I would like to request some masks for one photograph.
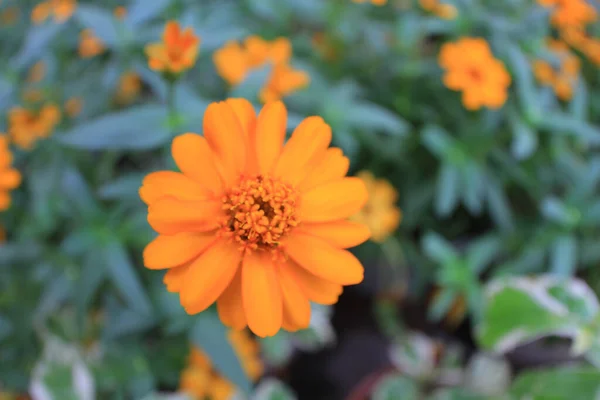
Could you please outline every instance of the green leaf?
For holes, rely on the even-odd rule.
[[[25,42],[17,56],[12,60],[17,68],[22,68],[39,58],[58,34],[62,31],[65,26],[64,24],[50,23],[46,23],[42,25],[30,28],[26,37]]]
[[[449,215],[456,207],[458,203],[460,192],[460,172],[458,168],[448,163],[443,163],[437,180],[435,202],[435,208],[437,215],[444,217]]]
[[[371,398],[373,400],[395,400],[399,399],[406,400],[417,400],[421,398],[419,386],[412,380],[399,374],[394,374],[387,376],[378,382],[373,391]]]
[[[146,0],[134,0],[132,5],[128,7],[127,16],[125,22],[131,25],[141,25],[156,17],[160,16],[170,4],[172,0],[154,0],[149,2]]]
[[[423,249],[427,256],[441,264],[451,263],[458,259],[458,254],[452,246],[452,245],[439,235],[435,233],[427,233],[422,242]]]
[[[374,103],[364,102],[359,102],[352,105],[347,111],[346,118],[346,122],[357,128],[367,130],[371,134],[375,131],[379,130],[391,135],[400,136],[406,136],[411,126],[407,122],[397,115],[389,110]]]
[[[248,76],[238,85],[232,88],[229,94],[229,97],[234,98],[243,98],[251,100],[257,99],[261,90],[267,83],[272,71],[272,66],[267,64],[263,67],[257,69],[248,74]]]
[[[138,191],[146,174],[140,173],[134,173],[121,176],[112,181],[103,184],[98,190],[98,196],[105,200],[116,200],[135,199],[139,199]]]
[[[511,145],[511,152],[515,158],[521,160],[529,158],[538,148],[538,137],[535,131],[529,126],[524,123],[516,113],[514,113],[509,120],[511,126],[513,137]]]
[[[165,125],[166,112],[164,107],[156,105],[144,105],[124,111],[111,114],[84,123],[61,135],[55,135],[56,140],[70,147],[88,150],[115,150],[119,149],[136,150],[146,150],[160,147],[169,141],[171,136]]]
[[[227,331],[214,311],[205,311],[196,317],[197,320],[190,332],[190,340],[207,354],[215,368],[225,377],[237,386],[243,393],[249,393],[252,385],[241,366],[238,358],[227,338]]]
[[[583,367],[560,367],[551,369],[541,370],[527,371],[518,376],[513,385],[510,393],[517,398],[525,398],[533,400],[556,400],[579,399],[596,399],[600,391],[600,371],[596,369]]]
[[[500,352],[507,351],[519,345],[543,336],[556,334],[573,337],[580,330],[590,317],[598,314],[598,300],[593,292],[584,282],[574,279],[566,281],[556,277],[544,275],[534,278],[514,277],[493,281],[487,285],[487,297],[482,322],[475,328],[479,342],[485,348]]]
[[[539,121],[538,127],[557,134],[572,136],[582,139],[586,143],[597,145],[600,144],[600,130],[592,125],[584,121],[564,113],[556,112],[556,111],[543,116],[545,117]]]
[[[292,355],[293,349],[290,336],[288,332],[282,330],[272,337],[260,338],[260,344],[261,350],[264,356],[269,363],[276,366],[282,366],[288,363]]]
[[[104,257],[104,261],[111,280],[121,295],[127,302],[130,308],[144,315],[150,316],[152,312],[152,307],[143,286],[127,253],[123,245],[114,239],[103,245],[102,250]]]
[[[498,226],[504,231],[513,231],[515,228],[514,218],[505,192],[495,178],[488,176],[487,179],[486,184],[488,207],[491,217]]]
[[[263,380],[251,397],[251,400],[293,400],[297,399],[294,393],[286,386],[281,382],[273,378],[268,378]]]
[[[77,21],[87,28],[93,31],[93,32],[103,43],[109,47],[116,47],[119,43],[119,39],[115,17],[107,10],[96,6],[91,5],[79,4],[75,14]]]
[[[535,124],[542,120],[542,112],[539,105],[537,90],[533,78],[530,65],[526,57],[518,47],[514,45],[509,46],[508,53],[510,64],[514,72],[514,76],[518,97],[525,111],[528,122]],[[547,118],[545,114],[543,118]]]
[[[575,237],[571,235],[562,235],[555,240],[550,250],[550,258],[551,262],[550,271],[558,276],[565,277],[569,277],[573,275],[575,271],[577,260],[577,242]]]
[[[432,303],[429,307],[428,312],[428,318],[434,321],[441,321],[448,312],[452,306],[457,297],[456,290],[449,288],[444,288],[435,298]]]
[[[61,183],[61,190],[68,201],[72,211],[77,212],[84,219],[89,219],[89,217],[96,215],[100,212],[100,207],[95,201],[94,197],[87,183],[79,171],[72,166],[64,168]]]
[[[502,248],[502,241],[497,236],[487,236],[479,239],[470,245],[467,255],[467,262],[471,270],[477,274],[481,273],[497,256]]]

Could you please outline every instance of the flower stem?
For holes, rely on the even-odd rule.
[[[175,100],[176,82],[175,80],[169,80],[168,85],[167,100],[167,104],[168,114],[169,126],[173,132],[177,122],[177,116],[178,118]]]

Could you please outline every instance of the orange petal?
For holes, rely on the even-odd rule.
[[[218,241],[194,261],[190,265],[189,270],[185,277],[185,282],[181,292],[181,302],[183,306],[189,314],[195,314],[203,311],[216,301],[232,281],[240,265],[242,254],[233,244],[225,241]]]
[[[148,215],[148,221],[152,228],[159,233],[167,235],[171,235],[182,232],[206,232],[217,228],[219,219],[221,215],[222,207],[220,201],[185,201],[176,199],[172,197],[164,197],[149,206]]]
[[[364,273],[364,269],[360,262],[353,254],[348,251],[337,248],[320,238],[295,231],[287,238],[283,244],[287,254],[302,267],[315,275],[332,282],[343,285],[348,285],[360,283],[363,279]]]
[[[292,275],[296,278],[296,280],[307,296],[309,300],[319,304],[327,305],[331,305],[337,302],[339,297],[342,292],[342,286],[338,284],[323,279],[311,273],[294,262],[290,260],[283,268],[287,268]]]
[[[369,229],[366,225],[351,221],[342,220],[324,223],[315,223],[303,224],[298,227],[299,231],[315,236],[325,240],[335,247],[346,248],[354,247],[367,241],[371,235]]]
[[[250,102],[245,99],[239,98],[226,99],[226,103],[232,108],[240,123],[247,140],[247,162],[246,173],[253,175],[258,174],[258,162],[256,154],[256,122],[257,118],[254,108]]]
[[[347,218],[358,212],[366,204],[368,197],[368,193],[362,179],[355,177],[350,177],[337,180],[336,181],[318,186],[303,194],[300,206],[300,213],[304,222],[324,222]]]
[[[210,104],[206,110],[203,122],[204,137],[206,138],[218,161],[217,165],[220,169],[221,175],[226,184],[229,186],[233,185],[244,171],[247,153],[246,146],[247,138],[243,131],[242,126],[231,106],[224,102]]]
[[[8,169],[0,172],[0,188],[5,189],[13,189],[19,186],[21,182],[21,174],[17,170],[13,169]]]
[[[309,117],[304,120],[294,131],[291,137],[284,147],[280,157],[275,168],[274,175],[277,177],[285,177],[286,182],[296,185],[301,179],[305,177],[311,161],[315,159],[321,159],[330,143],[332,137],[331,128],[325,123],[321,117]]]
[[[248,323],[249,328],[258,336],[263,337],[275,335],[281,327],[282,321],[282,297],[280,285],[276,270],[277,267],[269,256],[258,253],[252,253],[244,257],[242,273],[242,293],[244,309]]]
[[[243,329],[247,324],[242,301],[242,277],[241,268],[239,268],[235,276],[230,284],[217,301],[217,308],[220,318],[224,325],[236,329]]]
[[[8,192],[2,191],[0,191],[0,211],[3,211],[9,208],[11,204],[11,198]]]
[[[181,173],[170,171],[158,171],[147,175],[143,181],[142,186],[139,190],[139,195],[144,202],[149,205],[164,197],[168,196],[183,200],[207,200],[207,192],[196,182]]]
[[[169,236],[165,235],[160,235],[147,245],[143,253],[144,265],[150,269],[162,269],[180,266],[196,257],[204,251],[216,240],[215,235],[210,234],[206,235],[191,233],[181,233]]]
[[[163,34],[163,42],[169,47],[177,47],[180,36],[180,24],[176,21],[168,21],[165,27]]]
[[[172,153],[175,161],[179,169],[188,177],[199,183],[208,190],[214,194],[219,194],[223,191],[223,186],[213,158],[213,155],[206,139],[198,134],[191,133],[187,133],[174,138],[172,145]]]
[[[308,298],[299,284],[291,271],[285,265],[278,268],[278,273],[283,302],[283,319],[286,323],[286,329],[293,331],[307,328],[310,322],[311,310]]]
[[[322,184],[342,178],[347,174],[350,163],[348,158],[344,156],[340,148],[329,148],[325,153],[325,155],[322,160],[318,163],[314,167],[304,180],[302,180],[298,186],[299,191],[306,191]]]
[[[282,102],[276,101],[265,105],[258,116],[256,128],[256,151],[260,172],[265,173],[270,173],[280,155],[285,137],[287,122],[287,110]]]
[[[189,269],[189,263],[184,265],[177,267],[169,269],[162,279],[167,288],[167,291],[172,292],[180,292],[183,285],[185,281],[185,276]]]

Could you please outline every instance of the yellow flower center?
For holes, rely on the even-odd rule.
[[[253,177],[243,178],[239,184],[228,192],[223,198],[223,208],[226,212],[227,218],[223,228],[227,234],[231,235],[234,241],[240,244],[240,250],[244,251],[255,250],[276,250],[280,240],[292,230],[299,222],[297,211],[299,196],[298,192],[290,185],[277,179],[266,176],[259,175]]]

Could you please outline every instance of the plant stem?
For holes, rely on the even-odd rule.
[[[176,82],[175,80],[169,80],[168,86],[167,99],[168,116],[169,124],[173,129],[177,119],[177,112],[175,100],[175,96]]]

